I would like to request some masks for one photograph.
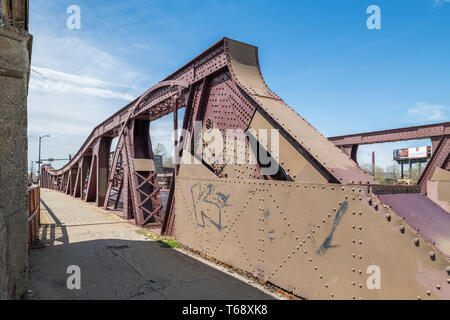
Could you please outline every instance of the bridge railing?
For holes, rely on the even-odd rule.
[[[28,247],[32,246],[38,239],[39,235],[40,217],[40,187],[29,187],[28,190],[28,201],[27,199],[28,207]]]

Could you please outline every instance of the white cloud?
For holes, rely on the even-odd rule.
[[[450,0],[434,0],[434,6],[440,6],[444,4],[445,3],[450,3]]]
[[[51,70],[56,74],[63,74],[68,76],[67,82],[63,80],[57,81],[46,78],[45,77],[41,79],[39,78],[33,77],[30,82],[30,89],[32,90],[44,92],[49,93],[74,93],[84,95],[88,95],[100,97],[105,98],[116,98],[125,100],[129,101],[134,99],[135,97],[131,95],[126,93],[122,93],[102,88],[98,88],[94,86],[88,86],[89,83],[101,82],[103,81],[95,79],[89,78],[84,78],[73,75],[68,74],[55,71]],[[82,79],[87,79],[90,81],[86,81],[86,85],[82,86],[71,83],[71,78],[74,78],[78,81]],[[41,68],[34,67],[36,70]]]
[[[97,79],[96,78],[86,77],[71,74],[43,67],[33,66],[32,70],[36,72],[40,75],[48,79],[52,80],[69,82],[80,85],[96,86],[99,87],[117,86],[130,87],[128,86],[119,84],[115,84]]]
[[[147,76],[140,73],[134,68],[93,43],[90,39],[82,39],[69,35],[54,35],[51,30],[40,29],[35,36],[33,47],[32,71],[30,82],[30,91],[67,94],[71,93],[86,96],[120,99],[130,101],[143,92],[146,88],[137,89],[134,85],[143,81]]]
[[[407,122],[427,122],[434,121],[432,122],[444,121],[448,119],[447,115],[450,109],[444,105],[432,104],[425,102],[418,102],[415,107],[408,109],[407,118]]]
[[[43,2],[39,5],[35,4],[32,22],[33,43],[32,66],[28,104],[29,161],[36,160],[38,156],[38,136],[50,133],[50,138],[45,139],[42,151],[43,157],[66,158],[68,154],[75,154],[95,127],[148,88],[152,82],[148,75],[140,71],[140,67],[122,57],[119,51],[105,39],[101,41],[95,38],[96,34],[91,32],[77,33],[63,29],[52,16],[51,10],[55,5],[49,2]],[[56,168],[65,163],[55,163]]]
[[[88,38],[80,38],[70,35],[56,35],[48,30],[40,30],[38,35],[35,36],[33,47],[33,69],[35,65],[42,68],[47,68],[74,75],[81,75],[85,78],[106,79],[120,79],[120,83],[134,84],[147,78],[130,65],[99,46],[95,41]],[[106,81],[115,83],[118,81]],[[53,76],[62,76],[54,74]]]

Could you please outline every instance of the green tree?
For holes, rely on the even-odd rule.
[[[378,166],[375,166],[375,180],[380,183],[385,184],[386,182],[385,172],[384,169]],[[370,175],[372,175],[372,164],[366,163],[364,163],[359,166],[364,170],[364,171]]]
[[[160,143],[159,142],[154,150],[153,149],[154,154],[163,156],[163,158],[167,155],[167,151],[164,145]]]
[[[174,167],[173,158],[174,157],[168,156],[167,157],[163,157],[163,166],[166,167]]]

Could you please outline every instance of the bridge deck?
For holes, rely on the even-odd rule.
[[[271,299],[275,297],[244,278],[227,273],[216,266],[204,262],[177,249],[172,249],[137,232],[139,228],[118,217],[108,213],[90,203],[86,203],[59,192],[43,189],[41,193],[41,210],[42,214],[41,241],[46,248],[30,250],[30,289],[29,298],[34,299]],[[69,290],[66,283],[69,276],[66,272],[69,265],[78,265],[81,271],[81,290]]]

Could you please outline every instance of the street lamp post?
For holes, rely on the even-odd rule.
[[[40,184],[40,180],[41,174],[40,170],[41,166],[41,141],[43,138],[50,137],[50,135],[43,135],[45,136],[40,136],[39,139],[39,152],[38,169],[38,184]]]

